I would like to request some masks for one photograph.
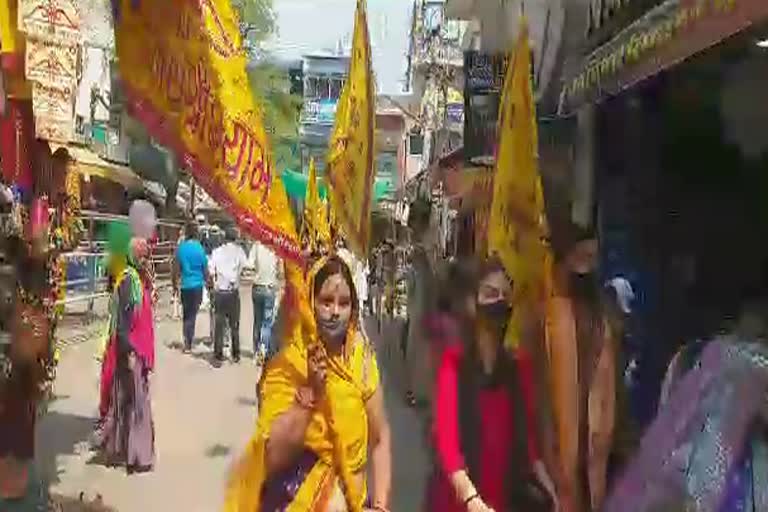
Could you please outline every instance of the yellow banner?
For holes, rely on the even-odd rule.
[[[125,91],[130,101],[131,113],[143,122],[157,140],[175,151],[181,166],[191,172],[197,181],[216,202],[233,216],[243,231],[275,249],[281,256],[297,261],[300,257],[298,238],[283,184],[276,174],[260,111],[253,101],[246,72],[246,55],[241,45],[238,21],[228,0],[113,0],[114,19],[119,65]]]
[[[336,115],[336,122],[330,146],[328,165],[328,176],[333,192],[331,197],[333,210],[340,229],[346,237],[351,250],[363,257],[367,256],[373,198],[373,188],[375,175],[374,160],[375,95],[371,63],[371,50],[367,22],[366,8],[363,0],[358,0],[357,4],[349,75],[341,96]]]
[[[548,230],[546,222],[541,180],[538,169],[538,136],[531,78],[532,65],[527,21],[522,18],[520,33],[507,74],[499,114],[499,140],[489,227],[489,254],[498,256],[514,281],[515,308],[507,335],[507,342],[514,347],[523,339],[531,320],[542,321],[541,309],[545,303],[548,286],[548,247],[546,240]]]
[[[326,204],[321,201],[317,182],[316,169],[314,159],[310,160],[308,183],[304,208],[304,220],[306,232],[311,249],[315,249],[321,245],[330,246],[330,229],[328,219],[328,214]]]

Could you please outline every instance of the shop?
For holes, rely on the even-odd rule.
[[[637,296],[626,351],[636,370],[627,373],[638,418],[645,423],[654,416],[660,383],[671,358],[681,345],[711,333],[729,318],[735,318],[745,297],[768,294],[768,244],[764,237],[768,224],[768,111],[764,99],[768,78],[768,3],[761,0],[674,1],[660,2],[594,51],[566,84],[561,111],[579,117],[579,130],[590,130],[576,153],[586,154],[593,184],[590,201],[601,238],[604,279],[621,276],[630,280]]]

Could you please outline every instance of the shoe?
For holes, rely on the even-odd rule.
[[[234,355],[232,359],[235,364],[240,363],[241,358],[240,357],[239,355],[235,356]]]
[[[191,348],[185,347],[182,349],[182,353],[185,354],[190,354],[191,352]]]
[[[221,368],[223,364],[223,358],[215,357],[214,358],[211,363],[214,368]]]

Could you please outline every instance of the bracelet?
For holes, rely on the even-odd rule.
[[[464,500],[463,504],[465,508],[466,507],[473,501],[480,498],[480,496],[478,493],[474,493]]]

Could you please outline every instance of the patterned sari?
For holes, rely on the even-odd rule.
[[[709,343],[704,350],[699,363],[681,377],[671,390],[668,401],[644,437],[638,454],[606,503],[605,512],[677,511],[714,512],[757,512],[768,510],[768,446],[766,442],[765,399],[768,392],[768,351],[763,345],[722,338]]]
[[[226,495],[225,512],[361,512],[367,493],[365,476],[368,454],[368,422],[365,405],[379,387],[379,373],[373,348],[361,333],[357,320],[358,314],[354,310],[343,355],[329,356],[326,396],[319,409],[313,416],[305,437],[305,451],[290,469],[276,474],[267,474],[265,460],[267,443],[274,421],[293,406],[298,388],[307,383],[307,346],[317,338],[310,306],[313,302],[310,292],[296,304],[301,313],[294,313],[288,323],[282,350],[269,364],[259,386],[260,410],[255,434],[231,478]],[[316,273],[323,267],[328,259],[321,259],[309,274],[307,290],[312,290]],[[296,290],[289,289],[284,301],[294,300]],[[296,312],[297,308],[287,309]]]

